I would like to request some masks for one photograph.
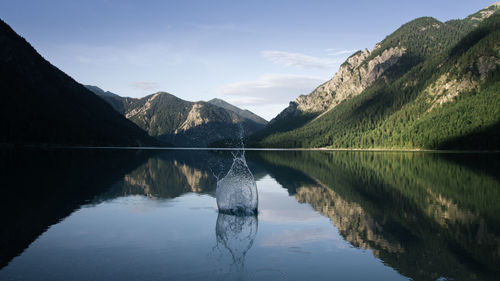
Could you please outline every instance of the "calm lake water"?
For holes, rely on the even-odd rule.
[[[274,151],[246,151],[246,160],[257,184],[260,210],[256,216],[235,216],[218,213],[215,195],[217,180],[227,174],[233,159],[231,151],[175,150],[47,150],[1,151],[1,180],[0,280],[302,280],[498,280],[500,273],[500,155],[408,152]]]

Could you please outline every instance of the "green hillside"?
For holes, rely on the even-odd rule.
[[[261,139],[256,145],[267,147],[323,147],[346,148],[414,148],[437,149],[498,149],[500,145],[499,127],[500,117],[500,75],[498,65],[500,61],[500,16],[498,12],[483,21],[467,35],[460,37],[461,32],[466,29],[468,17],[460,28],[456,22],[452,25],[440,23],[430,18],[421,18],[403,26],[380,43],[380,50],[398,44],[409,45],[406,57],[388,71],[385,79],[379,79],[359,95],[344,101],[318,118],[298,129],[270,135]],[[427,32],[419,36],[421,30],[426,26],[436,27],[436,32]],[[439,43],[433,40],[441,33]],[[453,42],[454,38],[461,38],[458,42]],[[377,48],[371,55],[377,54]]]

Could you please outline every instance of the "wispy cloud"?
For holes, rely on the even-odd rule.
[[[260,77],[256,80],[242,81],[224,85],[216,89],[216,94],[220,97],[237,106],[247,108],[265,118],[270,119],[274,117],[289,104],[287,103],[293,100],[302,94],[308,94],[327,79],[325,78],[298,75],[276,74],[269,74]]]
[[[157,83],[144,81],[143,81],[132,82],[131,86],[137,89],[145,91],[150,91],[158,88],[159,86]]]
[[[356,51],[358,50],[338,50],[334,51],[332,50],[330,51],[329,51],[328,55],[333,56],[338,56],[347,54],[351,54],[355,52]]]
[[[293,53],[281,51],[273,50],[266,50],[261,52],[261,55],[265,58],[277,64],[281,64],[287,66],[295,66],[303,68],[317,68],[321,69],[328,68],[333,68],[337,66],[341,62],[337,59],[325,58],[320,58],[303,54],[297,53]]]
[[[77,44],[73,44],[62,46],[60,53],[67,57],[73,56],[78,63],[97,67],[117,65],[127,65],[130,67],[149,67],[152,65],[160,63],[166,63],[171,64],[176,61],[172,55],[168,55],[170,52],[170,45],[167,43],[159,42],[157,43],[147,43],[123,46],[108,45],[102,46]]]
[[[312,91],[316,87],[327,79],[326,79],[316,77],[297,75],[269,74],[260,77],[256,80],[242,81],[225,85],[217,88],[216,93],[222,96],[230,96],[247,97],[247,100],[256,102],[253,104],[258,104],[262,102],[270,102],[283,101],[283,98],[289,97],[293,97],[293,99],[300,94],[306,94]]]

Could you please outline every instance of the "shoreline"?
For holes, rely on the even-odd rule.
[[[7,145],[0,145],[0,149],[42,149],[46,150],[55,149],[100,149],[139,150],[196,150],[219,151],[231,151],[235,150],[258,151],[336,151],[340,152],[345,151],[374,152],[412,152],[435,153],[500,153],[500,150],[449,150],[417,149],[386,148],[330,148],[326,147],[320,148],[245,148],[247,147],[239,148],[215,148],[193,147],[143,147],[121,146],[75,146],[53,145],[25,145],[21,146],[15,145]]]

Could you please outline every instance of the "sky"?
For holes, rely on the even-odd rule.
[[[142,97],[160,91],[168,92],[189,102],[221,98],[241,108],[248,109],[269,121],[301,94],[307,94],[332,77],[346,58],[357,50],[370,48],[403,24],[418,17],[431,16],[443,21],[465,17],[493,3],[495,1],[469,0],[447,0],[333,1],[255,0],[251,1],[183,0],[172,1],[58,0],[0,1],[0,17],[29,42],[47,60],[82,84],[94,85],[121,96]]]

